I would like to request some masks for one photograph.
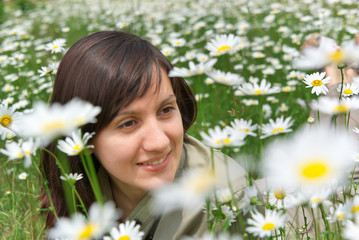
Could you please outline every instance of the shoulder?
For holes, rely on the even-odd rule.
[[[220,151],[216,149],[212,149],[193,137],[186,134],[184,141],[184,148],[183,153],[185,156],[188,168],[208,167],[212,167],[212,157],[213,160],[216,176],[218,180],[217,187],[222,188],[228,187],[229,181],[235,191],[239,191],[245,188],[247,185],[246,177],[247,177],[246,171],[243,169],[241,165],[230,157],[224,154]]]

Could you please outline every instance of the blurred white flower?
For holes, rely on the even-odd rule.
[[[88,212],[88,220],[82,214],[76,213],[70,218],[62,217],[57,220],[53,228],[48,231],[48,239],[60,239],[83,240],[88,240],[101,237],[111,228],[116,225],[116,222],[120,216],[120,212],[115,208],[115,204],[112,202],[107,202],[102,206],[97,203],[92,204]]]
[[[214,188],[218,178],[211,169],[204,168],[196,169],[192,169],[184,173],[181,178],[171,184],[164,185],[157,189],[152,192],[154,198],[153,207],[159,211],[167,211],[169,212],[177,209],[186,208],[190,209],[192,208],[196,208],[200,205],[205,205],[205,198],[210,195],[211,190]]]
[[[7,134],[11,134],[14,135],[18,134],[20,130],[19,128],[21,124],[20,120],[22,116],[22,113],[18,112],[16,112],[14,107],[9,107],[3,104],[0,104],[0,130],[1,138],[4,140]]]
[[[60,176],[60,179],[64,181],[66,181],[75,182],[83,178],[83,174],[81,172],[80,174],[76,173],[71,173],[69,174],[65,174],[65,176]]]
[[[313,110],[317,110],[323,113],[330,114],[330,115],[339,114],[344,114],[349,112],[350,111],[354,110],[359,109],[359,100],[355,98],[343,98],[340,102],[339,100],[335,98],[325,97],[319,97],[318,101],[313,101],[311,104]]]
[[[52,63],[47,66],[42,66],[41,69],[38,70],[38,72],[40,75],[40,77],[47,75],[55,75],[57,71],[58,65],[57,63]]]
[[[232,54],[237,51],[238,51],[238,47],[236,46],[240,43],[240,39],[239,37],[234,35],[235,34],[231,34],[225,35],[227,34],[220,34],[222,35],[217,35],[207,43],[206,48],[207,49],[209,50],[211,55],[213,56],[217,56],[222,55],[227,53]]]
[[[276,118],[275,120],[271,119],[269,119],[269,123],[263,124],[262,129],[262,135],[260,138],[264,139],[270,136],[277,135],[283,133],[291,132],[292,130],[291,128],[294,122],[291,117],[284,118],[282,115],[280,118]]]
[[[25,172],[23,172],[19,174],[18,177],[19,180],[26,180],[28,176],[29,175]]]
[[[264,216],[259,212],[252,212],[252,217],[247,220],[249,226],[246,228],[246,232],[253,234],[253,236],[259,236],[260,238],[269,237],[274,233],[274,231],[284,226],[285,220],[285,216],[281,214],[274,211],[266,211]]]
[[[343,85],[342,94],[343,97],[348,97],[353,95],[357,95],[359,93],[359,89],[357,84],[353,83],[348,83]],[[341,85],[339,85],[337,89],[338,92],[342,91],[341,90]]]
[[[231,127],[227,127],[226,130],[231,134],[233,134],[233,132],[242,132],[246,134],[247,135],[256,136],[256,133],[254,132],[255,130],[256,132],[258,124],[253,124],[252,126],[252,119],[247,120],[243,119],[235,119],[230,123]]]
[[[330,200],[329,199],[331,193],[331,189],[326,187],[324,188],[319,190],[314,193],[313,194],[309,199],[309,203],[312,208],[317,208],[319,204],[322,204],[326,206],[330,206],[331,204]]]
[[[66,39],[62,38],[58,38],[60,39],[55,39],[55,40],[47,44],[46,45],[44,49],[48,51],[51,51],[51,53],[57,53],[61,52],[65,50],[64,48],[66,41]]]
[[[302,52],[302,57],[295,60],[294,63],[294,67],[304,69],[319,69],[325,66],[329,65],[333,63],[338,65],[341,64],[350,64],[356,62],[359,58],[359,46],[352,41],[345,44],[341,47],[332,39],[320,35],[318,46],[314,46],[305,48]]]
[[[300,189],[304,195],[309,196],[318,191],[333,185],[340,184],[352,167],[353,163],[351,156],[356,149],[356,140],[346,133],[339,130],[335,131],[328,128],[312,128],[310,129],[300,130],[293,136],[289,138],[280,140],[267,146],[263,156],[263,166],[262,171],[265,177],[272,177],[270,183],[272,188],[281,188]]]
[[[34,105],[34,111],[28,114],[25,114],[21,119],[21,135],[28,137],[37,137],[41,139],[43,145],[45,145],[57,137],[64,135],[69,135],[76,129],[82,125],[96,122],[95,116],[101,111],[101,108],[79,99],[74,99],[63,105],[58,104],[60,103],[55,103],[48,107],[45,103],[39,102]]]
[[[67,137],[66,136],[65,140],[59,140],[57,146],[59,150],[65,153],[70,156],[77,155],[81,152],[86,148],[93,148],[93,145],[90,145],[86,146],[86,145],[90,138],[92,138],[95,133],[90,133],[86,132],[82,137],[81,129],[79,129],[71,133],[72,137],[73,138]]]
[[[267,82],[266,79],[263,79],[258,86],[258,83],[244,83],[238,87],[238,90],[242,92],[246,95],[264,95],[278,93],[280,92],[280,88],[275,86],[271,87],[271,83]]]
[[[140,231],[140,225],[136,225],[136,221],[128,221],[128,220],[124,223],[119,224],[118,228],[114,227],[111,229],[110,234],[111,237],[106,236],[102,239],[105,240],[142,240],[144,236],[144,232]]]
[[[324,94],[324,95],[328,93],[329,90],[328,89],[325,84],[329,83],[331,79],[331,77],[325,77],[326,73],[324,72],[318,73],[320,72],[316,72],[312,74],[310,74],[305,76],[303,82],[308,85],[306,86],[307,88],[312,87],[312,89],[311,94],[316,93],[316,95]]]
[[[246,135],[245,132],[236,132],[235,134],[231,133],[231,135],[226,129],[222,129],[218,126],[214,126],[216,127],[213,129],[209,129],[207,134],[201,130],[200,134],[203,140],[203,143],[211,147],[216,148],[221,148],[227,146],[236,146],[238,147],[244,145],[244,139]]]
[[[256,207],[259,206],[260,202],[258,200],[258,191],[256,187],[252,186],[247,186],[247,187],[244,191],[244,197],[240,200],[239,205],[243,212],[243,215],[245,215],[249,212],[251,212],[257,210]]]
[[[343,237],[349,240],[359,240],[359,223],[354,223],[350,221],[347,221],[345,225],[343,231]]]
[[[207,75],[216,82],[221,84],[229,86],[238,85],[244,82],[244,79],[240,75],[229,72],[225,72],[218,70],[213,70],[209,72],[206,72]]]

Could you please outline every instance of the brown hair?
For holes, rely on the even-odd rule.
[[[75,43],[64,56],[59,66],[55,80],[52,98],[52,102],[66,103],[75,97],[80,98],[102,108],[101,112],[97,117],[97,123],[83,126],[83,132],[98,132],[110,123],[120,109],[127,106],[137,98],[145,95],[151,84],[152,72],[158,73],[160,82],[160,68],[168,73],[173,67],[164,55],[148,41],[138,36],[124,32],[112,31],[102,31],[86,36]],[[59,170],[53,157],[43,151],[42,164],[55,210],[59,216],[67,216],[68,212],[65,204]],[[171,77],[170,81],[181,113],[183,125],[185,132],[193,124],[197,113],[197,107],[194,96],[183,78]],[[76,183],[76,187],[87,209],[94,200],[93,193],[85,173],[84,178]],[[70,157],[70,166],[71,172],[84,173],[80,158],[76,157]],[[50,208],[49,196],[42,187],[40,194],[40,200],[43,208]],[[47,211],[46,227],[52,227],[56,220],[52,211]],[[54,153],[55,149],[54,144],[49,144],[48,149]]]

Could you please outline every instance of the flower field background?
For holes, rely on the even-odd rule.
[[[320,70],[300,70],[292,63],[301,56],[299,48],[312,33],[316,32],[336,40],[339,45],[354,38],[359,31],[359,6],[356,0],[290,0],[273,2],[268,0],[200,0],[164,1],[66,0],[51,1],[0,1],[0,119],[1,150],[0,164],[0,239],[41,239],[45,236],[43,216],[37,198],[42,183],[36,167],[39,163],[40,151],[22,155],[11,155],[11,149],[6,148],[6,143],[19,141],[14,131],[8,130],[4,116],[12,116],[11,122],[16,123],[16,112],[27,113],[37,101],[49,102],[57,66],[67,48],[82,37],[96,31],[117,29],[130,32],[145,37],[157,47],[168,57],[176,68],[170,74],[184,77],[195,93],[199,109],[196,123],[189,129],[189,134],[222,151],[240,162],[255,179],[262,177],[262,165],[270,172],[274,169],[262,162],[263,158],[283,158],[302,155],[300,151],[288,143],[282,148],[294,150],[290,153],[278,151],[274,142],[281,143],[292,136],[303,126],[309,127],[308,118],[314,117],[310,105],[319,97],[311,93],[303,81],[306,76]],[[337,144],[335,139],[319,132],[317,140],[328,143],[335,151],[327,153],[332,156],[352,149],[350,144]],[[326,227],[327,234],[316,232],[318,238],[339,239],[340,230],[347,226],[333,219],[335,229],[331,235]],[[229,133],[228,126],[244,133],[238,136]],[[330,165],[341,170],[342,163],[334,163]],[[310,184],[309,192],[317,190],[315,184]],[[328,206],[325,214],[331,214]],[[303,147],[312,150],[309,144]],[[286,165],[277,160],[278,165]],[[312,141],[312,146],[319,142]],[[342,143],[348,140],[343,137]],[[335,149],[340,146],[342,151]]]

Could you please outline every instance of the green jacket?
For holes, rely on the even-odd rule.
[[[204,210],[204,204],[198,206],[194,212],[193,209],[183,209],[164,214],[157,218],[151,206],[151,194],[147,194],[125,220],[136,220],[141,226],[141,231],[145,232],[145,239],[167,240],[174,239],[180,239],[185,236],[202,236],[207,229],[207,219]],[[217,150],[213,150],[213,154],[215,165],[215,172],[219,180],[216,185],[216,188],[228,188],[228,178],[231,183],[234,192],[238,194],[247,186],[246,172],[237,162]],[[194,168],[211,167],[211,149],[193,137],[185,135],[183,151],[178,169],[177,168],[176,178],[180,177],[184,170]],[[100,185],[104,187],[102,190],[106,200],[113,200],[110,183],[106,171],[102,168],[99,172],[99,177]]]

